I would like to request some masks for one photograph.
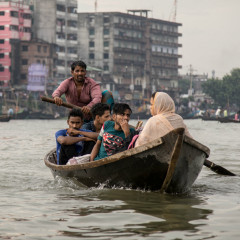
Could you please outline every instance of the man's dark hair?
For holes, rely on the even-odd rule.
[[[130,110],[131,114],[132,112],[132,111],[129,105],[124,103],[115,103],[113,109],[113,114],[124,114],[124,113],[127,109]]]
[[[83,112],[79,109],[74,108],[69,112],[68,117],[69,120],[70,118],[71,117],[80,117],[83,121],[84,117]]]
[[[94,120],[97,115],[102,116],[105,112],[105,111],[109,110],[110,112],[110,108],[109,105],[102,103],[98,103],[94,105],[91,109],[91,114]]]
[[[71,70],[74,71],[74,70],[77,66],[81,67],[86,70],[87,66],[83,61],[79,60],[80,61],[74,61],[71,65]]]

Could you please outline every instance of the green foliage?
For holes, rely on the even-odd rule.
[[[222,80],[216,79],[210,79],[202,85],[203,91],[203,92],[207,94],[214,99],[215,103],[224,107],[230,105],[236,104],[239,108],[240,106],[240,68],[238,68],[232,70],[230,75],[225,75]]]
[[[179,89],[179,93],[182,94],[188,94],[188,91],[190,87],[190,81],[187,79],[179,79],[178,85]]]

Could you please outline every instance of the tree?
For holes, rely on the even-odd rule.
[[[178,86],[179,86],[179,90],[180,94],[188,94],[188,92],[190,85],[190,80],[186,79],[179,79]]]
[[[224,107],[227,106],[235,104],[239,107],[240,107],[240,68],[237,68],[232,70],[230,75],[225,75],[222,80],[216,79],[210,79],[206,81],[208,82],[203,83],[202,88],[203,88],[203,92],[207,94],[214,99],[215,103]]]

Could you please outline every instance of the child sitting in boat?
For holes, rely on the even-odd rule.
[[[79,129],[82,131],[87,131],[91,132],[88,130],[82,130],[80,129],[82,125],[84,120],[82,111],[79,109],[72,109],[69,113],[67,122],[69,127],[68,129],[64,129],[60,130],[55,133],[57,148],[57,164],[60,165],[65,165],[70,158],[81,155],[83,149],[84,143],[84,141],[91,141],[94,139],[87,137],[83,136],[79,134]]]
[[[103,126],[98,137],[97,142],[94,147],[91,154],[90,161],[98,160],[112,155],[119,152],[126,150],[133,137],[136,133],[135,134],[135,129],[130,127],[128,123],[129,122],[132,111],[128,104],[120,103],[116,103],[113,108],[113,121],[106,121]]]

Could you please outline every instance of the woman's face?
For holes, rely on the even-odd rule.
[[[152,116],[156,115],[154,112],[153,106],[154,100],[151,96],[150,103],[150,112]]]

